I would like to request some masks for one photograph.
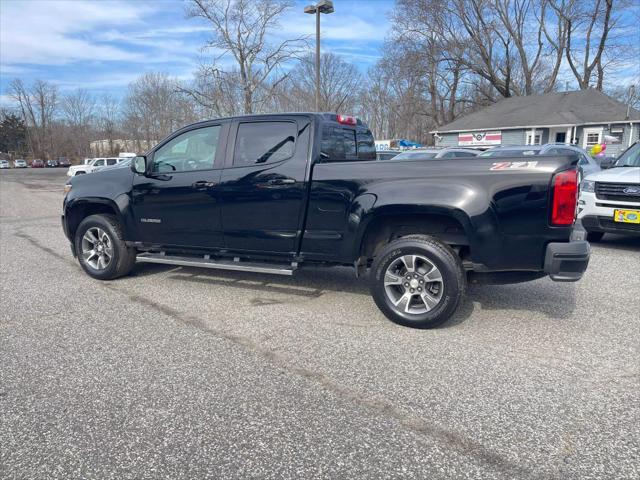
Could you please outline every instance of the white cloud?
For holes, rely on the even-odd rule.
[[[349,13],[337,13],[321,16],[321,36],[322,40],[341,41],[380,41],[384,40],[389,25],[385,20],[381,26],[377,20]],[[315,23],[314,16],[295,11],[290,13],[280,21],[280,35],[289,37],[307,35],[315,37]]]
[[[2,13],[0,20],[0,40],[2,44],[0,59],[3,70],[14,64],[34,64],[57,65],[86,60],[95,61],[133,61],[141,59],[139,54],[114,46],[94,42],[93,32],[113,26],[129,28],[138,23],[150,10],[149,4],[124,2],[120,0],[96,2],[78,1],[63,1],[57,2],[36,0],[34,1],[6,1],[2,3]]]

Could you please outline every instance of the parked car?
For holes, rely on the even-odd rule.
[[[379,150],[377,151],[376,152],[376,159],[380,161],[389,160],[390,160],[395,157],[401,153],[399,150]]]
[[[577,201],[577,159],[563,155],[543,157],[534,165],[518,163],[493,171],[491,158],[447,159],[435,162],[376,162],[374,139],[366,124],[352,116],[304,113],[243,116],[202,122],[179,129],[145,155],[133,158],[130,169],[113,168],[69,179],[64,200],[62,226],[82,269],[93,278],[106,280],[129,274],[137,261],[287,275],[307,265],[353,265],[357,276],[369,271],[370,291],[375,302],[388,319],[415,327],[434,327],[451,317],[463,297],[467,280],[509,282],[531,280],[547,275],[559,282],[580,280],[589,260],[589,243],[571,240]]]
[[[47,169],[48,168],[56,168],[58,167],[58,163],[57,160],[47,160],[45,165]]]
[[[587,233],[587,240],[594,242],[600,241],[606,232],[627,235],[640,235],[640,142],[637,142],[619,156],[612,168],[589,175],[582,181],[578,209],[578,217]]]
[[[27,162],[23,159],[18,159],[14,160],[14,168],[27,168]]]
[[[31,162],[31,167],[34,168],[43,168],[45,167],[45,163],[44,161],[39,159],[36,159]]]
[[[502,157],[525,156],[548,155],[576,155],[579,159],[578,163],[579,171],[579,180],[591,174],[601,170],[599,163],[583,149],[579,147],[562,143],[551,143],[542,145],[520,145],[496,146],[481,153],[480,157]]]
[[[8,169],[10,168],[10,164],[8,160],[6,160],[2,159],[1,161],[0,159],[0,169]]]
[[[96,169],[108,165],[114,165],[119,161],[118,157],[110,157],[108,158],[95,158],[90,161],[86,164],[78,165],[74,166],[70,166],[67,172],[67,176],[71,177],[84,174],[91,173]]]
[[[57,160],[57,167],[62,168],[67,168],[71,166],[71,163],[67,158],[63,157],[59,157]]]
[[[115,168],[126,166],[130,166],[132,157],[118,157],[116,163],[108,162],[107,165],[99,166],[92,166],[92,173],[106,169]]]
[[[478,156],[479,151],[471,149],[448,147],[445,148],[424,148],[409,150],[401,153],[393,158],[394,161],[399,160],[424,160],[450,158],[469,158]]]

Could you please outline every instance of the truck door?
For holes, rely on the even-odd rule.
[[[132,191],[132,210],[135,223],[138,227],[140,240],[144,242],[159,245],[216,248],[223,246],[219,199],[219,182],[224,160],[225,140],[229,124],[213,124],[189,130],[171,138],[151,154],[148,159],[152,164],[150,173],[146,176],[134,176]]]
[[[226,167],[222,175],[221,185],[222,219],[225,247],[234,251],[254,251],[287,254],[297,251],[302,226],[306,196],[306,174],[308,165],[311,122],[307,116],[283,116],[267,119],[243,119],[235,122],[230,133]]]

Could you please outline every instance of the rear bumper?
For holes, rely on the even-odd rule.
[[[586,270],[589,261],[590,253],[590,247],[588,241],[575,241],[563,243],[550,243],[547,245],[544,265],[544,271],[549,275],[552,280],[565,282],[578,281]]]

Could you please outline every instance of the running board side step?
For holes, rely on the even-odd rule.
[[[232,260],[212,260],[207,254],[203,257],[192,257],[168,255],[161,253],[150,253],[141,253],[137,255],[137,262],[163,264],[192,267],[198,267],[214,269],[241,271],[291,276],[298,266],[296,262],[289,264],[276,264],[253,262],[243,262],[237,257]]]

